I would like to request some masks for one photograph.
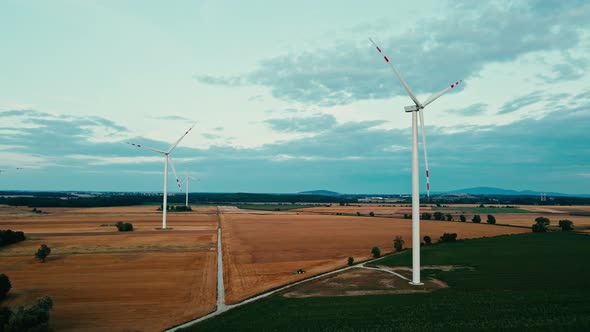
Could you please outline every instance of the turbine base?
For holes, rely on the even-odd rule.
[[[412,281],[410,282],[409,283],[409,284],[415,286],[420,286],[425,284],[420,282],[416,283]]]

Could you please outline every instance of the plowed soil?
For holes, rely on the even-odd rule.
[[[406,219],[302,214],[298,215],[268,215],[222,214],[224,267],[226,302],[236,303],[261,292],[316,274],[344,266],[348,257],[352,256],[357,261],[369,259],[372,246],[380,247],[382,253],[392,251],[393,238],[398,235],[402,236],[407,247],[411,246],[411,221]],[[423,221],[421,231],[421,238],[427,234],[435,241],[445,232],[457,233],[459,238],[471,238],[528,232],[529,229],[482,224],[434,221]],[[301,268],[307,273],[297,275],[292,273]]]
[[[160,331],[215,310],[216,294],[216,238],[217,218],[214,207],[190,213],[170,213],[167,222],[173,230],[161,231],[161,214],[153,207],[145,207],[80,209],[60,210],[42,209],[50,214],[32,214],[23,209],[2,209],[6,213],[0,222],[0,229],[23,230],[27,236],[27,241],[0,248],[0,273],[8,274],[13,287],[4,303],[14,307],[32,302],[37,298],[48,294],[55,300],[50,323],[58,331]],[[33,254],[42,243],[53,249],[45,264],[35,260]],[[135,228],[133,232],[118,232],[114,225],[117,221],[132,222]]]

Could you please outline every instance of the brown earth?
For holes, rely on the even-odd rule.
[[[5,303],[13,307],[33,302],[37,298],[48,294],[55,300],[51,316],[51,324],[57,331],[158,331],[203,315],[214,310],[216,301],[216,240],[217,217],[211,209],[189,213],[171,213],[168,217],[168,224],[173,230],[161,231],[155,229],[161,226],[161,212],[137,209],[138,213],[131,216],[124,207],[111,208],[81,209],[56,212],[52,209],[49,214],[13,215],[14,209],[0,209],[0,213],[7,211],[12,212],[0,219],[0,229],[23,230],[27,236],[27,241],[0,248],[0,272],[8,275],[13,287]],[[46,244],[53,250],[45,263],[39,263],[32,256],[40,244]],[[118,232],[113,224],[120,220],[134,223],[134,232]]]
[[[411,246],[411,221],[406,219],[367,217],[302,214],[298,215],[270,215],[222,214],[225,293],[227,303],[236,303],[256,294],[306,277],[342,267],[346,264],[347,257],[352,256],[357,261],[369,259],[372,246],[380,246],[382,253],[391,252],[394,236],[399,235],[405,239],[406,247]],[[446,232],[457,233],[459,238],[469,238],[531,232],[529,229],[482,224],[454,222],[424,221],[422,225],[421,237],[428,235],[435,240]],[[294,275],[293,272],[300,268],[306,270],[306,274]]]

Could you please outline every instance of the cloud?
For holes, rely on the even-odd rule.
[[[334,116],[327,114],[317,114],[309,117],[297,118],[280,118],[270,119],[265,121],[274,131],[281,132],[303,132],[305,133],[322,131],[334,127],[336,124],[336,120]]]
[[[497,114],[506,114],[514,112],[519,110],[525,107],[542,101],[543,99],[542,92],[536,91],[506,103],[502,106]]]
[[[378,36],[381,41],[380,46],[400,71],[415,93],[435,93],[459,78],[467,79],[476,75],[485,64],[511,61],[525,54],[538,51],[567,50],[578,45],[580,38],[579,27],[589,24],[590,4],[582,2],[577,6],[570,5],[564,6],[556,2],[500,2],[487,3],[459,2],[441,16],[407,29],[399,35],[389,36]],[[247,84],[269,87],[274,97],[285,100],[316,104],[321,106],[345,104],[358,100],[384,98],[406,94],[376,51],[367,43],[353,42],[340,42],[331,48],[308,50],[261,60],[258,70],[231,78],[203,76],[197,79],[204,83],[231,86]],[[557,65],[553,68],[557,76],[553,79],[563,79],[579,71],[565,65]]]
[[[154,117],[152,118],[162,120],[177,121],[193,121],[190,119],[182,116],[174,115],[171,115],[167,116],[163,116]]]
[[[474,116],[483,114],[487,109],[489,105],[482,103],[478,103],[469,106],[465,108],[457,110],[452,110],[448,112],[451,113],[466,116]]]

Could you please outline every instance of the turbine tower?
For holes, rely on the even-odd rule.
[[[167,207],[167,198],[168,176],[168,165],[170,164],[171,167],[176,180],[177,185],[180,191],[182,191],[181,185],[176,173],[170,154],[176,147],[180,142],[190,131],[194,127],[196,123],[195,123],[174,143],[171,146],[167,151],[164,151],[148,147],[139,144],[131,143],[127,143],[135,147],[144,149],[164,155],[165,158],[164,163],[164,177],[163,198],[163,202],[162,209],[163,213],[162,224],[162,229],[165,230],[167,226],[166,227]]]
[[[185,184],[186,182],[186,194],[185,205],[186,207],[190,206],[188,204],[189,188],[189,184],[190,180],[193,180],[198,181],[198,180],[188,175],[186,175],[184,180],[183,180],[182,184]]]
[[[414,103],[414,105],[404,107],[405,112],[412,112],[412,254],[412,280],[409,284],[416,285],[422,285],[420,277],[420,207],[418,145],[418,116],[419,118],[424,154],[426,174],[426,185],[428,201],[430,198],[430,187],[426,140],[424,126],[423,109],[428,105],[441,96],[461,83],[463,81],[457,81],[446,88],[430,96],[422,103],[418,100],[389,59],[382,51],[378,45],[370,38],[369,39],[390,67],[408,95]]]

